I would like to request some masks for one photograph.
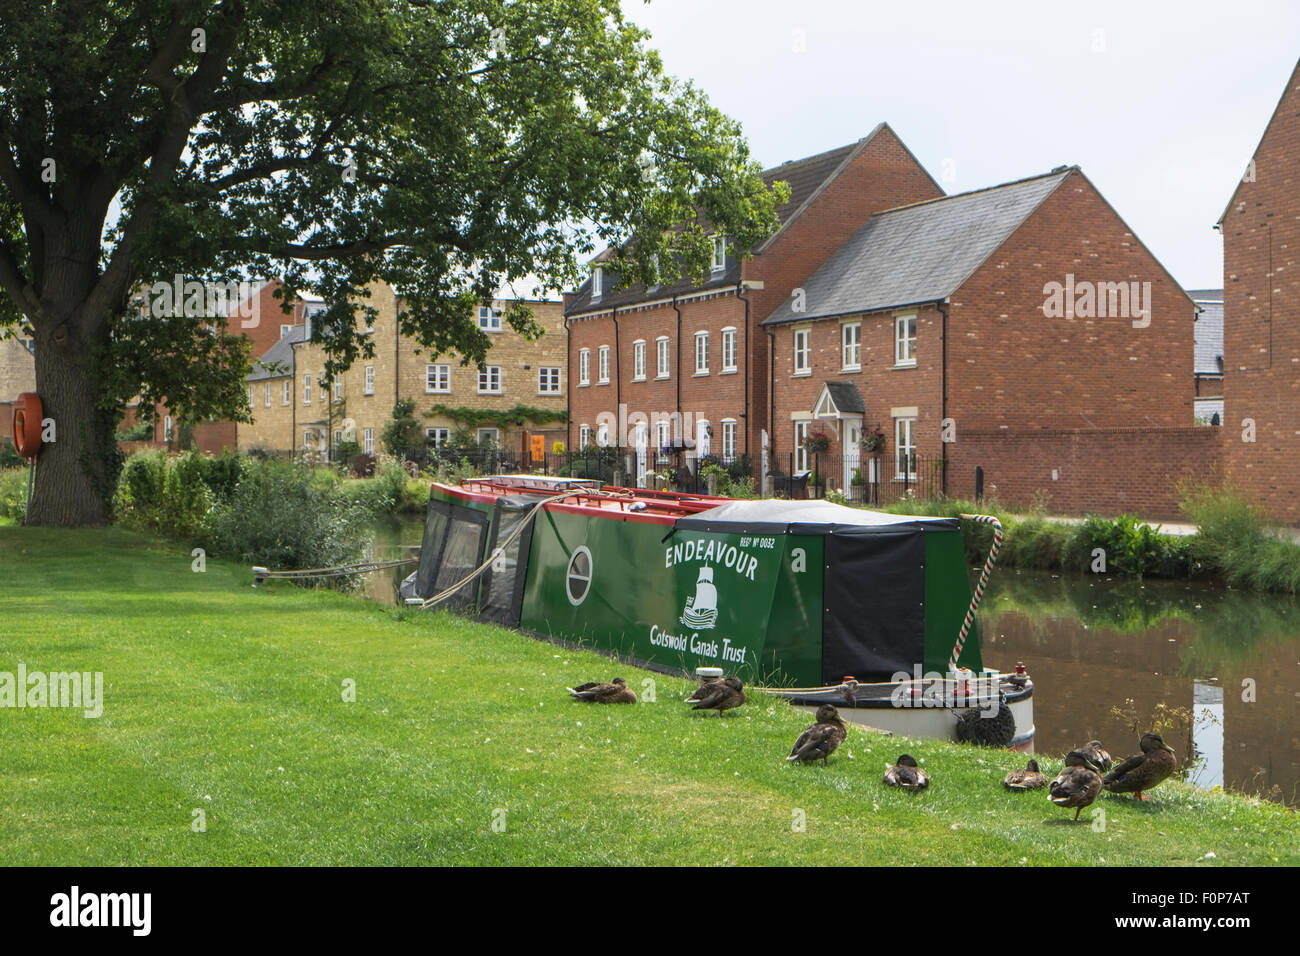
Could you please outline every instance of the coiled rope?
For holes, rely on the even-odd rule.
[[[960,517],[979,523],[992,525],[994,535],[992,545],[973,594],[972,599],[948,663],[949,671],[955,673],[958,667],[957,662],[961,655],[971,627],[974,621],[976,611],[980,603],[1003,541],[1003,527],[996,517],[988,515],[960,514]]]

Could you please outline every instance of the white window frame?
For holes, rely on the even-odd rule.
[[[374,451],[374,428],[365,428],[363,434],[363,452],[368,455],[373,455]]]
[[[426,427],[426,442],[431,441],[434,448],[442,447],[450,442],[450,429],[445,427],[435,427]]]
[[[579,450],[584,449],[591,443],[592,430],[590,425],[582,423],[579,427],[579,442],[578,444]]]
[[[895,479],[900,480],[904,479],[903,463],[906,459],[909,464],[907,479],[914,482],[918,475],[916,465],[916,439],[915,428],[917,419],[913,417],[895,418]],[[907,456],[908,449],[912,454]]]
[[[303,377],[303,405],[311,405],[311,373],[305,373]]]
[[[793,376],[804,376],[811,375],[811,328],[806,327],[794,330]]]
[[[272,401],[272,386],[270,381],[266,381],[264,389],[264,407],[268,408],[271,407]]]
[[[737,419],[722,419],[722,457],[724,461],[730,462],[735,460],[737,453]]]
[[[722,373],[737,372],[737,329],[733,327],[726,327],[721,330]]]
[[[598,384],[605,385],[610,383],[610,346],[600,346],[598,353]]]
[[[844,323],[841,328],[841,337],[842,371],[861,371],[861,320]]]
[[[484,306],[480,305],[478,312],[478,322],[480,329],[490,333],[498,333],[502,331],[502,324],[500,314],[490,306]]]
[[[915,367],[917,363],[917,315],[912,313],[895,316],[895,367]],[[911,326],[911,336],[907,334],[909,322]]]
[[[255,405],[254,397],[255,391],[255,386],[252,384],[248,384],[248,403],[251,410]]]
[[[596,300],[601,298],[603,294],[603,268],[598,266],[592,270],[591,283],[591,299]]]
[[[493,365],[484,367],[479,371],[478,384],[478,394],[485,394],[498,395],[503,393],[502,366]]]
[[[280,324],[280,339],[284,338],[295,327],[291,324]]]
[[[334,402],[341,402],[344,397],[344,381],[341,376],[336,376],[331,385],[331,395]]]
[[[169,415],[164,418],[163,442],[170,442],[173,440],[174,432],[174,425],[172,417]]]
[[[668,461],[671,450],[671,422],[661,418],[656,424],[656,460],[662,462]]]
[[[645,340],[636,340],[633,344],[633,381],[646,381],[646,344]]]
[[[656,339],[657,363],[657,373],[656,377],[658,380],[667,379],[671,377],[669,336],[661,336]]]
[[[795,473],[801,473],[810,471],[810,462],[809,455],[804,443],[808,436],[811,420],[807,419],[794,421],[794,447]]]
[[[712,254],[712,272],[721,272],[725,270],[726,244],[725,236],[715,235],[712,238],[713,249]]]
[[[305,429],[303,435],[303,450],[310,451],[312,447],[312,440],[314,433],[314,429]]]
[[[560,367],[538,366],[538,395],[557,395],[562,394],[562,371]]]
[[[451,394],[450,371],[450,365],[429,363],[426,367],[426,394]]]
[[[590,386],[590,348],[584,348],[579,351],[579,386]]]
[[[484,435],[490,435],[490,439],[493,445],[500,447],[500,432],[499,428],[493,427],[480,427],[477,431],[477,444],[484,445]]]
[[[374,365],[367,365],[364,370],[364,395],[374,395]]]
[[[709,331],[699,331],[694,334],[695,375],[709,375],[708,354]]]
[[[282,385],[282,406],[287,406],[291,404],[292,398],[292,380],[289,378],[284,378]]]

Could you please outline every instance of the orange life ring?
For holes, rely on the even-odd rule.
[[[36,393],[29,392],[18,395],[13,414],[12,431],[16,449],[21,456],[28,459],[34,458],[41,448],[41,425],[43,418],[41,401]]]

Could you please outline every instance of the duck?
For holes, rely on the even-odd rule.
[[[1145,733],[1140,740],[1141,754],[1130,757],[1112,769],[1103,779],[1104,788],[1111,793],[1134,793],[1136,800],[1144,800],[1143,792],[1153,788],[1173,774],[1179,768],[1175,752],[1155,733]]]
[[[1077,749],[1082,753],[1086,755],[1100,772],[1104,774],[1112,768],[1112,757],[1102,746],[1100,740],[1092,740],[1085,746]]]
[[[828,704],[823,704],[816,713],[816,721],[804,730],[793,746],[787,761],[802,762],[810,762],[821,758],[825,766],[828,758],[847,737],[847,729],[836,708]]]
[[[1047,777],[1042,773],[1036,760],[1031,758],[1024,769],[1011,771],[1005,777],[1003,782],[1005,787],[1014,791],[1026,791],[1040,789],[1048,785]]]
[[[599,703],[636,703],[637,698],[634,692],[626,686],[626,681],[620,677],[615,677],[610,683],[594,682],[588,682],[573,688],[566,688],[574,699]]]
[[[888,767],[883,777],[885,785],[911,790],[922,790],[929,786],[929,778],[926,772],[918,767],[916,760],[910,754],[902,754],[898,759],[897,763]]]
[[[1057,805],[1068,808],[1072,807],[1076,808],[1076,822],[1082,809],[1092,804],[1102,789],[1102,777],[1096,766],[1085,752],[1077,750],[1069,753],[1065,759],[1065,765],[1061,772],[1049,785],[1049,800]]]
[[[701,678],[699,686],[686,699],[686,703],[695,703],[700,701],[709,693],[711,688],[722,680],[722,678],[716,677]]]
[[[733,676],[729,676],[700,688],[692,697],[695,701],[692,710],[718,710],[720,719],[724,711],[736,708],[744,704],[746,699],[743,682]]]

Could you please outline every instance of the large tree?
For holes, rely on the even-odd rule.
[[[329,375],[371,351],[361,318],[368,283],[384,279],[403,293],[402,331],[434,352],[451,350],[480,362],[490,343],[473,320],[474,307],[506,281],[536,274],[552,289],[573,287],[582,259],[604,244],[616,248],[610,267],[626,282],[706,273],[713,230],[742,251],[772,231],[778,194],[764,185],[737,126],[693,88],[665,76],[645,33],[623,19],[617,0],[220,0],[0,0],[0,279],[5,295],[0,330],[30,329],[35,341],[37,387],[58,439],[41,453],[32,523],[77,525],[103,522],[118,470],[113,430],[128,399],[164,403],[183,420],[248,416],[242,379],[249,357],[236,319],[140,308],[138,294],[156,283],[282,276],[287,301],[307,289],[332,304],[314,330],[331,355]],[[506,316],[517,331],[537,330],[525,309]]]

